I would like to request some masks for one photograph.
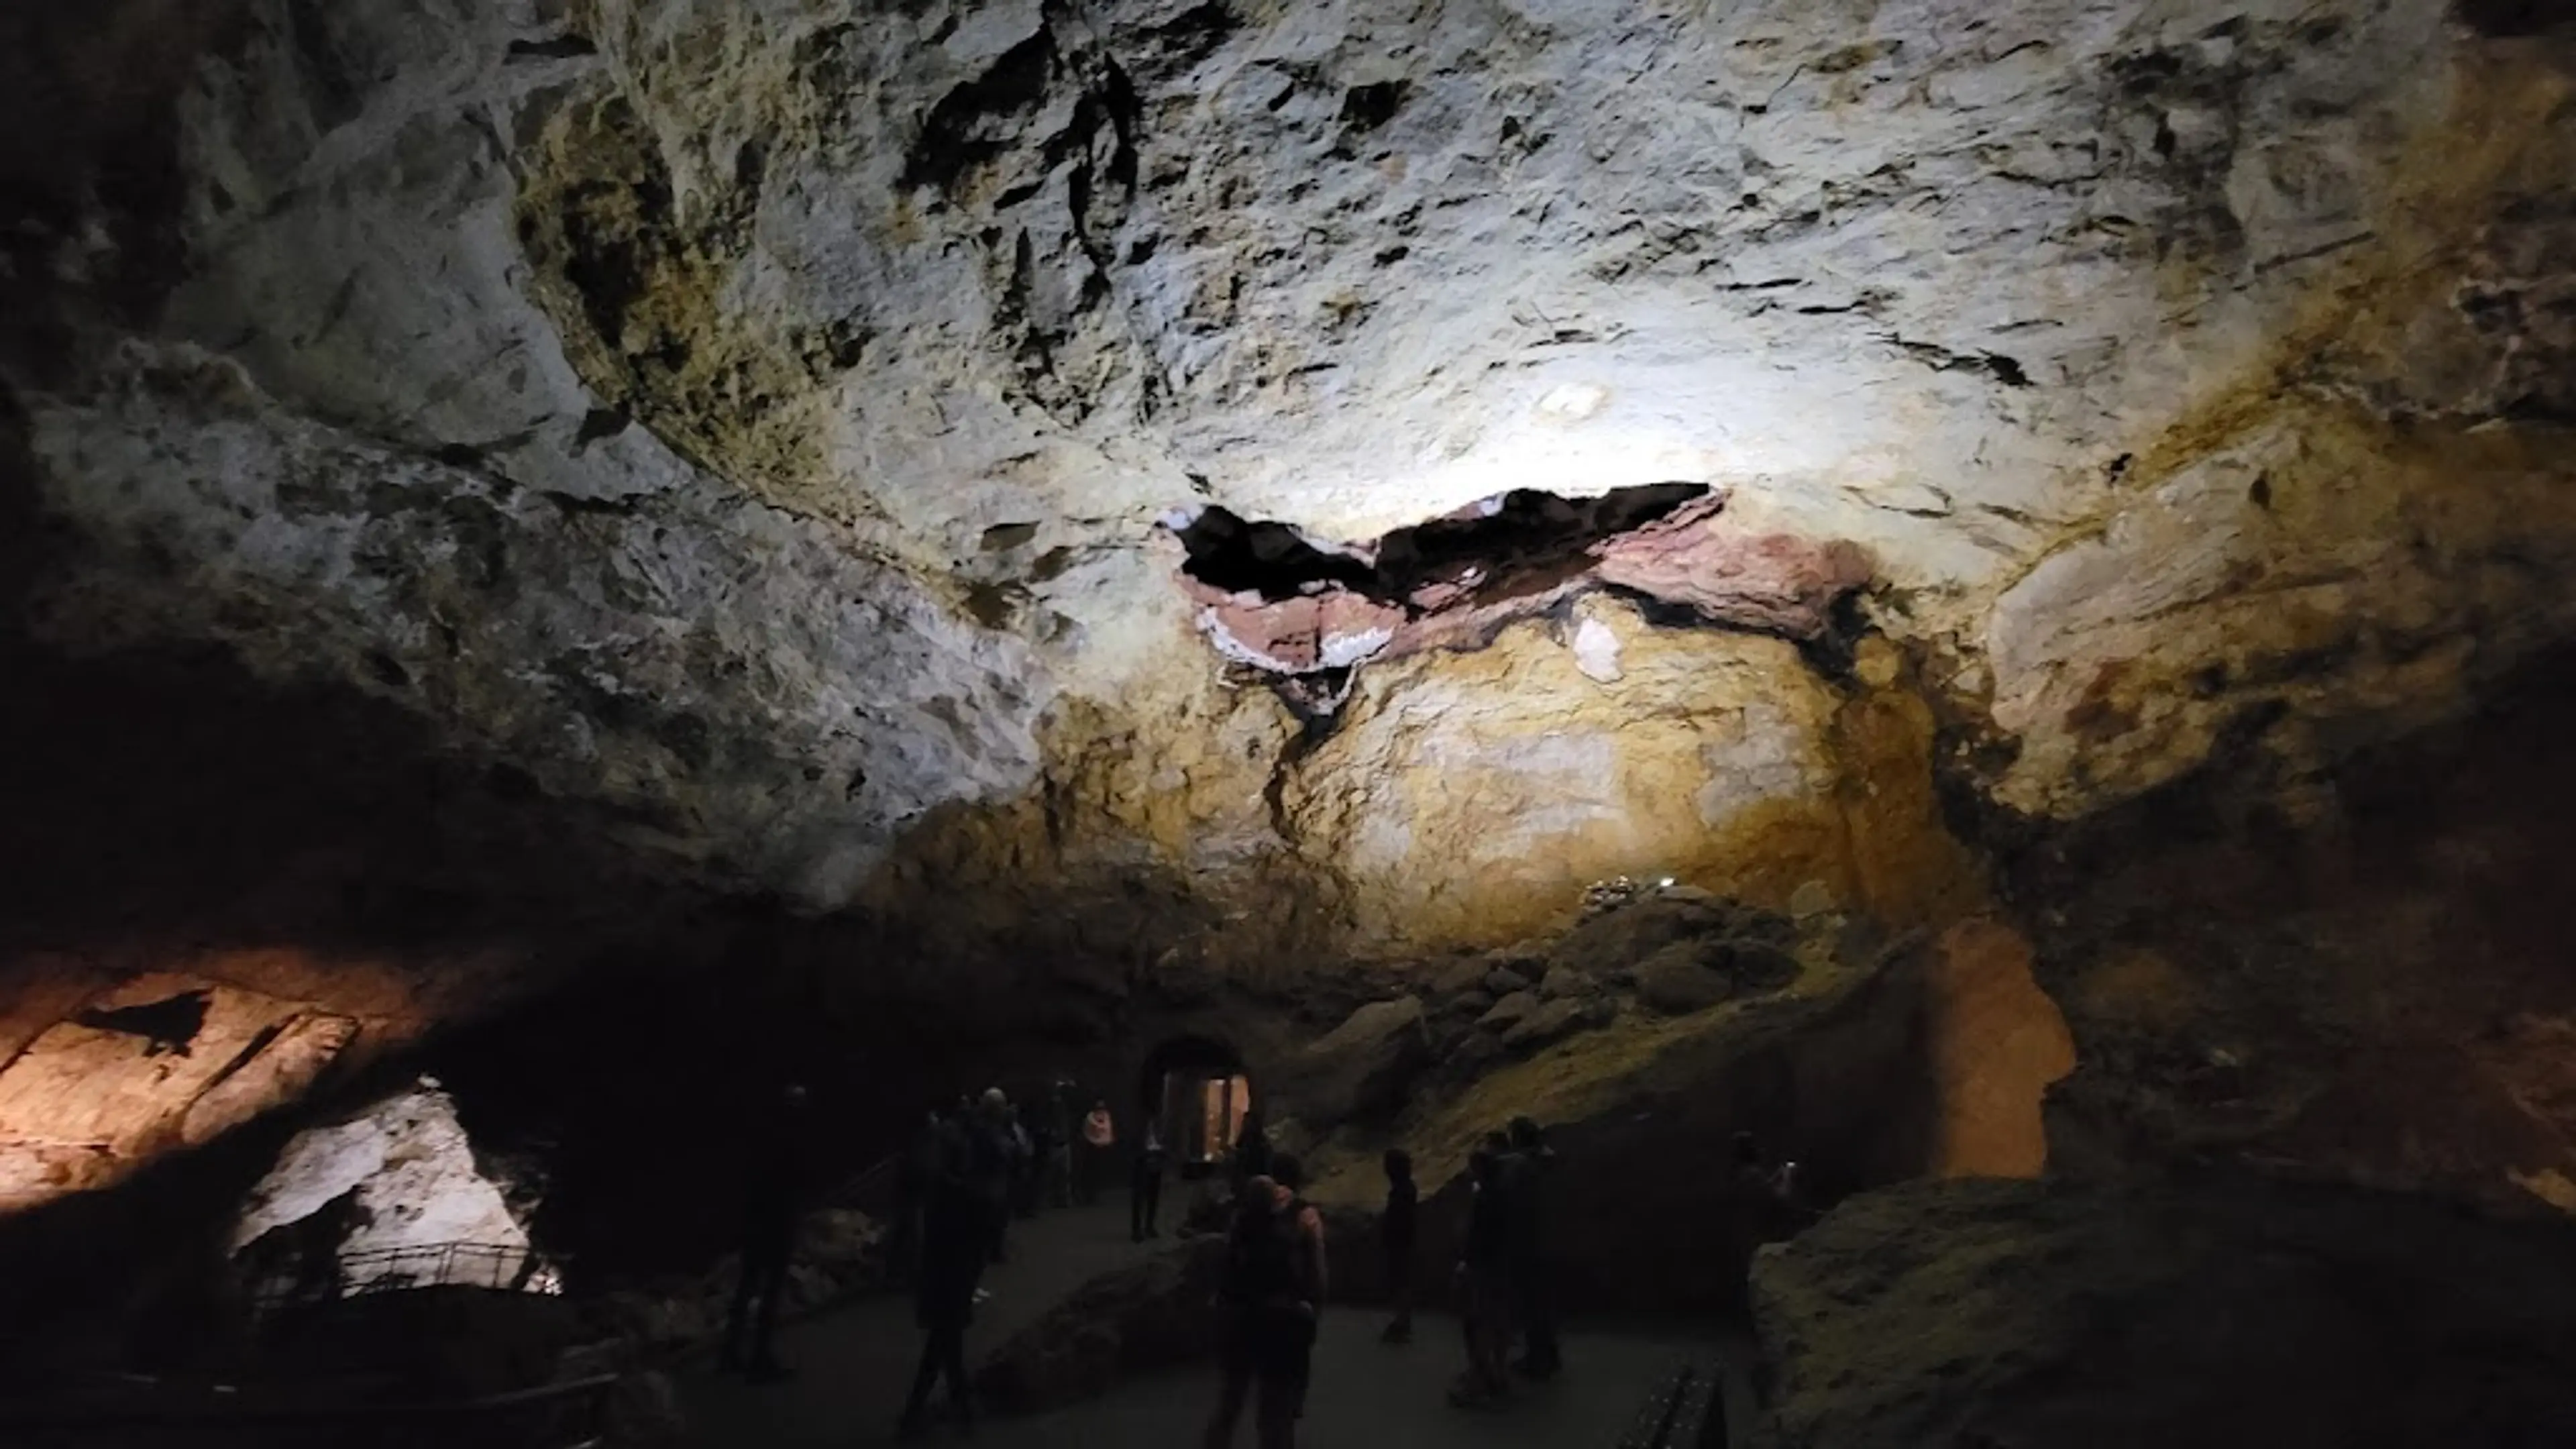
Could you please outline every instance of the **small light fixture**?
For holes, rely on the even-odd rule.
[[[1668,876],[1660,879],[1659,887],[1665,889],[1671,889],[1675,884],[1675,878]]]

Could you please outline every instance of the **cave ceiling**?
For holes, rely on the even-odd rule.
[[[2576,459],[2576,112],[2568,38],[2515,6],[2198,0],[1277,3],[1273,0],[493,0],[237,0],[180,23],[150,0],[43,29],[61,148],[9,157],[24,215],[9,237],[9,383],[37,502],[63,546],[27,607],[37,635],[72,651],[172,639],[219,642],[264,677],[331,680],[391,700],[566,797],[615,803],[636,840],[720,874],[837,906],[927,817],[1089,778],[1103,790],[1199,787],[1065,764],[1104,739],[1149,757],[1251,757],[1246,832],[1323,785],[1264,783],[1306,715],[1342,709],[1347,677],[1277,705],[1210,703],[1212,690],[1492,643],[1511,620],[1570,636],[1588,683],[1638,630],[1729,635],[1719,654],[1836,676],[1860,632],[1892,642],[2001,807],[2069,817],[2161,784],[2247,734],[2298,773],[2356,741],[2456,710],[2488,678],[2576,626]],[[1559,541],[1498,532],[1490,558],[1440,554],[1441,522],[1500,515]],[[1394,672],[1353,728],[1407,718]],[[1230,814],[1192,848],[1246,856]]]

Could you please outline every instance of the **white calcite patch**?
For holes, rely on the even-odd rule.
[[[1600,683],[1613,683],[1622,677],[1619,663],[1620,645],[1617,635],[1597,618],[1585,617],[1577,626],[1572,646],[1578,669],[1588,678]]]
[[[246,1202],[233,1232],[235,1250],[248,1247],[266,1234],[302,1221],[352,1193],[356,1212],[337,1246],[345,1287],[359,1287],[373,1274],[426,1271],[417,1266],[452,1243],[499,1250],[502,1258],[524,1258],[530,1243],[496,1184],[482,1174],[450,1098],[427,1081],[349,1120],[297,1134]],[[518,1267],[513,1260],[500,1270],[470,1275],[483,1286],[505,1285]]]

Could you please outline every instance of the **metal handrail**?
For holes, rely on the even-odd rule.
[[[539,1254],[532,1246],[460,1240],[442,1243],[405,1245],[365,1250],[339,1258],[329,1279],[270,1278],[252,1291],[253,1310],[263,1316],[291,1304],[314,1303],[399,1291],[458,1286],[510,1292],[557,1292],[563,1260]]]
[[[531,1449],[592,1449],[607,1442],[613,1393],[621,1379],[613,1373],[464,1400],[401,1404],[159,1403],[100,1406],[0,1406],[0,1423],[12,1444],[30,1442],[19,1436],[40,1431],[70,1432],[59,1444],[83,1443],[103,1429],[168,1429],[188,1436],[184,1443],[202,1444],[229,1431],[334,1431],[323,1443],[444,1445],[469,1441],[457,1437],[467,1421],[476,1423],[470,1441],[479,1444],[525,1444]],[[438,1438],[407,1439],[404,1430],[434,1431]],[[355,1441],[346,1431],[366,1426]],[[502,1437],[509,1429],[527,1437]]]
[[[469,1286],[517,1289],[541,1266],[534,1250],[528,1246],[459,1240],[451,1242],[373,1249],[347,1255],[339,1259],[339,1280],[353,1294],[405,1287],[447,1286],[474,1280]]]

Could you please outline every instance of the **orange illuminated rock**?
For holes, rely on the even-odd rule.
[[[348,1018],[311,1011],[306,1004],[191,975],[165,973],[143,976],[111,989],[40,1033],[0,1072],[0,1209],[22,1207],[67,1192],[103,1185],[154,1153],[183,1143],[197,1145],[303,1092],[354,1039],[357,1024]]]
[[[1963,922],[1944,934],[1925,965],[1924,994],[1930,1072],[1939,1103],[1930,1171],[1939,1176],[2038,1176],[2047,1161],[2047,1143],[2040,1110],[2044,1090],[2076,1067],[2075,1046],[2063,1015],[2032,978],[2032,947],[2018,932],[1990,918]]]
[[[240,1061],[231,1074],[214,1084],[189,1105],[181,1124],[181,1137],[188,1146],[202,1145],[273,1107],[295,1099],[314,1083],[358,1034],[358,1024],[347,1017],[305,1013],[284,1024],[269,1043]]]

